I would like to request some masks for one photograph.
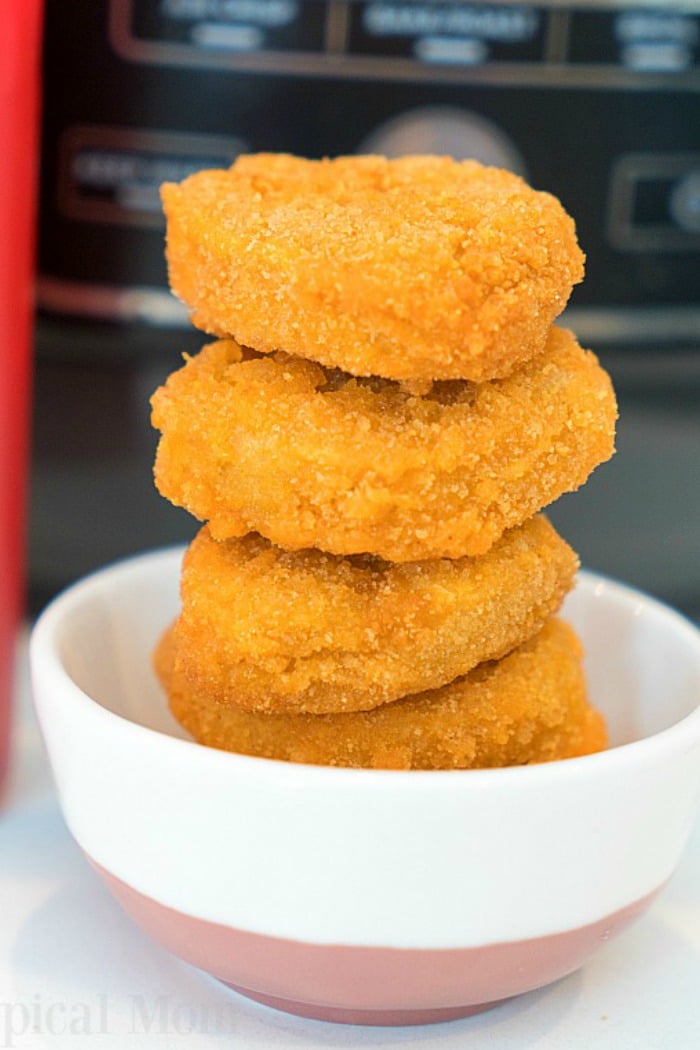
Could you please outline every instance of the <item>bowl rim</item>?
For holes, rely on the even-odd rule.
[[[81,688],[65,669],[58,650],[57,635],[64,618],[81,605],[87,595],[144,561],[150,564],[182,557],[187,546],[178,544],[146,551],[117,560],[97,569],[73,583],[53,598],[39,615],[30,633],[29,655],[34,705],[39,708],[37,681],[39,677],[51,676],[63,682],[63,699],[68,698],[75,709],[115,732],[134,734],[149,741],[150,745],[195,762],[215,763],[251,774],[298,781],[307,778],[339,784],[349,781],[357,785],[384,784],[413,790],[417,784],[469,785],[475,788],[509,780],[533,782],[554,777],[575,778],[601,772],[605,769],[657,759],[668,752],[686,751],[689,745],[700,743],[700,694],[695,708],[681,719],[657,733],[592,754],[530,765],[481,769],[443,770],[390,770],[312,765],[237,753],[211,747],[142,725],[105,707]],[[601,573],[580,568],[574,588],[582,585],[597,598],[604,592],[619,601],[637,606],[634,615],[639,615],[645,608],[667,620],[675,631],[693,647],[700,667],[700,629],[686,616],[668,604],[641,590]]]

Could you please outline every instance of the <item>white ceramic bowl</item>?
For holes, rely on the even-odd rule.
[[[257,1000],[312,1017],[363,1023],[420,1023],[457,1017],[554,980],[578,968],[598,946],[644,910],[672,872],[689,835],[700,789],[700,634],[683,618],[655,601],[618,584],[583,573],[564,610],[585,642],[591,696],[607,716],[615,747],[600,755],[536,766],[488,771],[402,772],[339,769],[289,764],[220,752],[191,743],[170,717],[149,664],[155,639],[176,613],[181,551],[170,550],[133,559],[93,575],[66,592],[44,612],[34,631],[30,650],[35,698],[69,829],[117,898],[138,923],[174,953]]]

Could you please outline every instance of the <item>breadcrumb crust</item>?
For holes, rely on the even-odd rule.
[[[573,582],[578,563],[575,554],[541,515],[510,531],[484,556],[456,560],[440,559],[396,565],[365,556],[342,558],[311,549],[287,553],[255,534],[224,542],[213,541],[205,525],[185,554],[181,582],[182,610],[176,626],[178,671],[200,697],[253,710],[319,713],[370,709],[405,696],[446,684],[484,661],[502,657],[537,632],[557,609]]]
[[[172,628],[163,635],[155,655],[155,666],[175,717],[198,742],[221,749],[275,759],[323,765],[393,769],[457,769],[511,766],[565,759],[601,750],[607,742],[603,718],[587,703],[580,644],[572,629],[561,620],[550,619],[536,636],[499,661],[481,664],[467,675],[436,690],[398,700],[368,712],[318,715],[255,714],[232,705],[224,706],[194,693],[176,666],[176,639]]]
[[[435,384],[426,396],[412,395],[395,382],[357,379],[287,355],[252,356],[230,340],[211,344],[171,376],[152,398],[154,426],[162,431],[155,464],[156,484],[161,494],[208,523],[212,537],[221,540],[256,531],[288,551],[314,547],[336,554],[371,553],[395,562],[483,554],[504,533],[586,480],[594,468],[613,454],[616,404],[610,380],[592,353],[582,350],[571,333],[554,327],[542,354],[504,379],[478,384],[457,381]]]
[[[161,195],[167,220],[167,255],[171,288],[192,311],[192,323],[212,334],[231,337],[264,353],[280,350],[358,375],[375,375],[393,379],[466,379],[480,381],[505,375],[541,351],[552,323],[565,307],[574,284],[582,279],[584,257],[577,243],[574,223],[554,196],[532,189],[513,173],[447,157],[401,157],[357,156],[311,161],[278,153],[241,156],[230,169],[198,172],[178,184],[164,184]]]

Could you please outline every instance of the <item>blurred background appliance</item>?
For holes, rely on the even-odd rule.
[[[621,407],[617,458],[599,470],[583,491],[561,500],[550,515],[588,565],[654,592],[695,615],[700,609],[700,2],[667,2],[657,8],[621,3],[540,4],[331,0],[48,0],[44,65],[45,76],[30,563],[31,604],[37,609],[55,590],[95,566],[135,550],[190,538],[197,524],[157,496],[150,480],[155,438],[149,427],[148,396],[181,357],[207,340],[188,328],[186,313],[167,292],[158,186],[204,166],[227,166],[241,151],[284,150],[314,157],[363,151],[449,153],[510,167],[559,197],[576,219],[589,270],[564,318],[600,355],[616,381]]]
[[[9,753],[10,733],[10,708],[16,636],[20,625],[24,585],[24,542],[27,448],[33,312],[34,242],[38,141],[40,32],[42,8],[40,0],[27,0],[21,5],[0,1],[0,135],[4,147],[0,163],[0,368],[3,377],[0,387],[0,802]]]

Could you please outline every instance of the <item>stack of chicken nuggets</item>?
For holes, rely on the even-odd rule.
[[[182,613],[159,643],[154,662],[175,716],[198,741],[219,748],[297,762],[396,769],[437,769],[505,766],[572,757],[605,747],[603,719],[587,702],[579,640],[556,613],[578,570],[576,555],[539,512],[564,492],[576,489],[613,451],[616,404],[609,377],[569,332],[552,326],[584,269],[572,221],[554,197],[533,190],[512,173],[440,157],[349,157],[318,161],[264,154],[241,157],[229,171],[205,171],[163,188],[171,286],[192,311],[193,323],[218,338],[168,379],[153,397],[153,423],[161,433],[154,475],[161,494],[206,522],[185,555],[181,581]]]

